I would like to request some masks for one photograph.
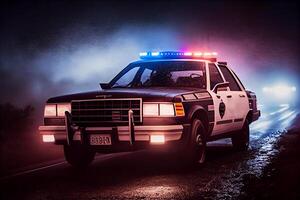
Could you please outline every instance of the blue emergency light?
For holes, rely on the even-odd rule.
[[[160,52],[141,52],[140,54],[140,58],[143,59],[195,59],[208,60],[212,62],[216,62],[217,60],[216,55],[217,57],[217,53],[215,52],[190,52],[172,51],[164,51]]]

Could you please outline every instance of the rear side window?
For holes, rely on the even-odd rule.
[[[224,76],[225,79],[228,83],[229,81],[229,87],[231,91],[241,91],[241,89],[238,84],[236,80],[232,74],[227,67],[219,65],[219,67]]]
[[[210,89],[212,90],[215,86],[215,85],[219,83],[223,83],[224,82],[215,64],[210,63],[208,64],[210,75]]]

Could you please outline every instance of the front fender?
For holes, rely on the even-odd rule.
[[[191,121],[196,113],[199,112],[205,113],[206,116],[208,116],[208,113],[205,109],[205,108],[200,105],[193,105],[190,109],[189,113],[188,114],[188,120]]]

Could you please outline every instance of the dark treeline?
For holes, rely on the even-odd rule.
[[[24,108],[20,108],[13,105],[9,103],[4,103],[6,104],[0,104],[0,141],[4,141],[10,138],[14,138],[22,136],[34,123],[34,107],[30,105],[25,106]]]

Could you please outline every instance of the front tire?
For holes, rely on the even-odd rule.
[[[244,123],[243,128],[235,134],[232,138],[232,144],[234,149],[238,151],[244,151],[248,149],[249,145],[249,123],[247,119],[246,119]]]
[[[64,153],[66,161],[74,167],[77,168],[84,168],[88,166],[94,159],[95,155],[95,151],[92,150],[86,146],[80,145],[64,145]]]
[[[200,164],[201,165],[205,162],[206,156],[206,138],[207,132],[203,124],[200,120],[196,118],[196,119],[193,120],[190,135],[190,140],[187,147],[186,157],[190,163],[198,165]]]

